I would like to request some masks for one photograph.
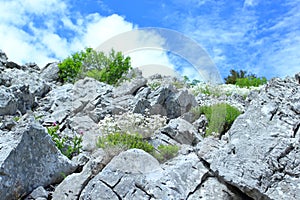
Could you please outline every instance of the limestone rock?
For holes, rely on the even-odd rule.
[[[299,144],[300,134],[299,127],[300,115],[296,113],[294,108],[300,97],[300,85],[293,79],[286,78],[285,80],[275,79],[269,82],[265,88],[261,90],[259,95],[256,99],[252,100],[246,112],[236,120],[228,133],[229,139],[227,144],[216,152],[211,162],[211,169],[226,182],[238,188],[253,199],[300,199],[300,180],[299,176],[300,170],[300,158]]]
[[[201,187],[192,194],[189,196],[188,200],[197,200],[201,199],[216,200],[245,200],[246,198],[242,196],[240,196],[235,193],[234,193],[223,184],[219,182],[216,178],[212,177],[209,177],[201,186]]]
[[[25,69],[18,68],[14,68],[14,67],[11,69],[7,69],[0,74],[0,85],[3,85],[7,87],[13,86],[18,87],[28,86],[29,88],[30,93],[34,94],[34,96],[39,97],[43,97],[49,92],[51,88],[49,84],[39,76],[39,72],[33,68],[25,67],[23,68]]]
[[[8,132],[0,131],[0,193],[1,199],[15,199],[23,196],[27,194],[37,187],[40,186],[46,186],[61,181],[63,178],[62,173],[66,175],[70,174],[76,169],[76,165],[75,165],[59,152],[52,140],[43,127],[34,123],[28,123],[30,124],[21,126],[13,132]]]
[[[298,84],[299,83],[300,85],[300,72],[296,74],[295,77],[295,78]]]
[[[54,82],[58,81],[59,78],[58,73],[59,72],[58,63],[50,63],[45,66],[40,73],[41,77],[48,82]]]
[[[140,88],[146,85],[147,81],[145,78],[140,78],[138,79],[132,79],[132,80],[121,83],[121,85],[115,88],[113,92],[114,96],[118,97],[116,96],[129,95],[129,94],[131,95],[135,94]]]
[[[206,177],[208,170],[204,167],[195,154],[182,155],[167,163],[160,166],[157,160],[142,150],[135,149],[131,149],[114,158],[101,172],[90,181],[81,194],[80,199],[152,199],[187,199],[196,190],[197,190],[202,178]]]
[[[8,59],[5,53],[1,50],[0,51],[0,69],[1,67],[4,71],[4,67],[7,62]]]
[[[84,188],[93,177],[97,175],[98,172],[102,170],[107,163],[107,159],[104,151],[97,151],[99,152],[93,154],[98,156],[96,157],[92,157],[89,161],[83,168],[83,170],[79,173],[74,173],[67,177],[56,187],[54,192],[52,196],[54,198],[52,199],[66,200],[70,200],[77,199],[80,195],[82,191]]]
[[[172,85],[166,85],[159,88],[149,93],[149,89],[147,90],[145,89],[137,93],[136,99],[136,103],[133,109],[134,112],[144,114],[147,108],[151,114],[159,114],[167,117],[171,119],[174,119],[180,116],[189,111],[192,107],[197,105],[197,103],[194,96],[188,93],[188,91],[186,90],[177,91]]]
[[[18,113],[16,112],[21,112],[23,115],[27,110],[31,110],[34,107],[35,103],[35,96],[29,91],[29,87],[25,85],[21,86],[16,86],[9,88],[8,88],[4,86],[0,86],[0,96],[1,94],[0,101],[0,116],[3,115],[12,115]]]
[[[33,200],[31,199],[38,200],[46,200],[48,199],[48,195],[49,195],[47,191],[41,186],[38,187],[31,192],[25,199],[26,200]]]
[[[176,118],[178,119],[172,119],[166,126],[161,129],[160,130],[161,134],[165,135],[174,140],[180,144],[185,144],[194,145],[201,141],[203,139],[193,125],[186,121],[180,118]]]

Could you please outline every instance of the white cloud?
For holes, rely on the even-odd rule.
[[[14,1],[7,1],[1,2],[0,13],[0,37],[2,40],[0,44],[0,48],[6,53],[10,60],[23,64],[30,62],[36,62],[40,67],[44,67],[48,63],[65,57],[75,51],[81,50],[85,47],[96,47],[102,42],[119,33],[130,30],[134,27],[132,23],[128,22],[122,17],[115,15],[104,17],[97,14],[91,14],[84,16],[77,12],[72,12],[68,8],[66,1],[52,0],[18,0]]]
[[[132,23],[125,21],[123,17],[120,16],[115,14],[112,15],[107,17],[103,17],[96,13],[97,14],[89,15],[88,18],[89,22],[86,26],[86,32],[85,32],[83,37],[84,43],[88,46],[95,48],[101,44],[102,43],[114,36],[120,34],[120,33],[132,30],[134,27]]]
[[[248,7],[246,6],[252,7],[257,5],[258,4],[258,0],[245,0],[244,3],[244,7]]]
[[[300,20],[300,5],[298,1],[292,0],[275,4],[271,1],[245,0],[243,4],[235,2],[220,5],[218,2],[214,3],[210,2],[209,7],[214,12],[198,12],[198,15],[192,15],[189,13],[173,13],[165,19],[174,19],[180,26],[180,30],[198,42],[208,52],[212,59],[216,64],[223,76],[227,75],[230,69],[242,69],[246,71],[270,78],[273,76],[278,76],[283,77],[287,75],[292,75],[300,70],[300,39],[299,41],[300,30],[299,26]],[[261,7],[256,5],[262,4]]]
[[[54,0],[17,0],[8,2],[0,8],[0,17],[4,19],[0,23],[0,38],[5,38],[0,44],[0,48],[6,53],[10,60],[23,64],[30,62],[36,62],[40,67],[44,67],[47,63],[55,61],[65,58],[73,52],[89,47],[95,48],[111,38],[124,32],[130,31],[137,27],[120,16],[115,14],[106,17],[102,16],[98,13],[94,13],[84,16],[77,12],[71,12],[64,1]],[[165,66],[170,69],[175,68],[170,62],[166,53],[162,50],[154,51],[141,50],[133,52],[123,52],[131,57],[133,67],[150,65]],[[164,42],[163,38],[149,32],[145,32],[136,36],[136,38],[124,38],[117,44],[129,45],[145,47],[155,44],[157,48],[162,46]],[[114,48],[119,51],[123,49],[115,48],[113,43],[108,43],[108,49]],[[161,69],[155,69],[159,74]]]

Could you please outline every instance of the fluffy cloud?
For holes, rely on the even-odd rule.
[[[123,32],[133,31],[137,26],[125,20],[124,17],[114,14],[107,16],[102,16],[98,13],[93,13],[85,15],[79,13],[76,11],[71,11],[65,1],[53,0],[18,0],[14,1],[6,1],[0,9],[0,16],[2,20],[0,22],[0,38],[5,38],[0,44],[0,48],[8,55],[9,59],[22,64],[29,62],[36,62],[40,67],[44,67],[47,63],[64,58],[74,52],[87,47],[97,48],[100,44],[104,43],[115,36],[122,35]],[[174,67],[167,55],[161,48],[164,43],[164,39],[158,35],[150,32],[146,31],[142,33],[129,38],[125,36],[115,43],[111,41],[107,43],[107,49],[99,49],[108,52],[113,48],[118,51],[121,51],[130,56],[134,67],[142,67],[150,69],[150,66],[157,66],[152,68],[152,72],[161,73],[173,73]],[[161,49],[157,50],[146,50],[149,45]],[[128,48],[122,49],[122,45]],[[135,49],[129,48],[133,45]],[[137,50],[136,47],[142,47]]]
[[[196,16],[189,13],[171,14],[167,18],[168,20],[173,19],[180,24],[179,29],[198,42],[206,49],[219,69],[224,78],[228,74],[230,69],[244,70],[253,73],[270,78],[275,76],[282,77],[293,74],[299,71],[300,55],[300,40],[299,42],[300,29],[298,25],[300,22],[300,16],[299,12],[300,6],[299,1],[291,0],[274,4],[272,1],[246,0],[242,3],[238,2],[232,2],[226,5],[219,2],[206,1],[209,5],[203,4],[201,9]],[[192,8],[196,13],[197,8]]]
[[[0,37],[2,40],[0,44],[0,48],[8,55],[9,59],[23,64],[27,62],[36,62],[41,68],[49,62],[64,58],[72,52],[80,50],[86,47],[96,47],[101,43],[109,38],[122,32],[132,30],[134,26],[132,23],[126,21],[123,17],[116,15],[105,17],[95,14],[81,15],[80,13],[69,10],[66,2],[57,0],[18,0],[14,1],[3,1],[0,10]]]

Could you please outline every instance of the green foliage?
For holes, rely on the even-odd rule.
[[[134,148],[141,149],[151,154],[158,160],[161,162],[163,162],[176,156],[178,152],[179,148],[178,146],[174,145],[159,145],[158,148],[158,153],[156,152],[155,151],[153,146],[144,139],[143,139],[142,135],[138,134],[117,133],[113,133],[99,138],[97,142],[97,145],[99,148],[108,149],[113,152],[115,147],[119,152],[119,149],[125,150]],[[111,154],[116,155],[116,152]]]
[[[74,83],[78,78],[83,78],[87,76],[94,78],[99,81],[104,82],[108,84],[114,85],[118,83],[122,78],[131,68],[130,57],[124,57],[121,52],[116,52],[112,50],[107,57],[103,52],[98,52],[88,47],[85,51],[81,51],[73,54],[58,64],[59,70],[59,78],[63,83],[68,82]]]
[[[245,78],[240,78],[236,79],[236,83],[235,84],[240,87],[244,87],[249,88],[252,86],[257,87],[259,86],[267,83],[267,79],[265,77],[259,78],[252,77],[249,77]]]
[[[198,84],[199,82],[200,84],[200,81],[196,79],[193,79],[191,82],[190,80],[187,76],[183,76],[183,80],[186,85],[190,86],[194,86]]]
[[[12,119],[16,122],[17,122],[21,119],[19,118],[21,117],[17,116]]]
[[[206,132],[206,136],[211,135],[212,135],[213,131],[214,133],[218,133],[221,135],[228,131],[234,121],[241,113],[238,109],[225,103],[219,103],[221,104],[217,104],[210,106],[203,106],[197,107],[193,109],[194,114],[198,115],[199,117],[202,113],[203,114],[205,115],[208,121],[208,124]]]
[[[190,84],[192,86],[196,86],[199,82],[200,84],[200,81],[196,79],[194,79]]]
[[[76,52],[58,64],[59,69],[59,73],[58,73],[60,81],[64,83],[67,82],[69,82],[74,83],[76,80],[81,69],[82,65],[82,63],[87,56],[91,51],[93,49],[89,48],[88,48],[84,51]]]
[[[238,72],[234,70],[230,70],[230,74],[232,74],[225,78],[225,83],[228,84],[234,84],[240,87],[246,87],[248,88],[252,86],[257,87],[259,86],[267,83],[267,79],[264,77],[259,78],[254,74],[246,75],[247,73],[246,71],[240,70],[240,72]]]
[[[153,83],[148,83],[148,86],[152,89],[150,90],[155,90],[162,85],[161,84],[160,82],[151,82]]]
[[[75,155],[79,154],[82,147],[81,142],[82,144],[82,136],[75,136],[71,141],[71,145],[69,145],[67,144],[69,140],[68,139],[67,137],[61,137],[57,132],[59,129],[59,125],[54,125],[50,127],[47,127],[48,134],[52,137],[52,139],[55,143],[56,146],[61,152],[63,154],[70,159]]]
[[[87,56],[84,61],[84,65],[82,70],[81,71],[81,75],[91,77],[99,81],[104,82],[111,85],[115,85],[119,82],[121,81],[125,74],[127,74],[130,69],[132,69],[130,62],[130,57],[124,57],[121,52],[115,52],[113,49],[108,56],[105,56],[103,52],[99,52],[99,53],[93,50],[91,50],[91,51]]]
[[[151,153],[154,151],[154,147],[146,141],[144,141],[141,135],[137,134],[136,134],[115,133],[111,134],[106,135],[108,136],[103,137],[99,137],[97,144],[97,146],[101,148],[105,148],[115,146],[123,146],[127,149],[129,149],[136,148],[141,149],[149,153]]]
[[[156,154],[155,157],[161,162],[163,162],[167,160],[171,159],[176,156],[179,150],[179,147],[175,145],[159,145],[158,148],[159,154]]]
[[[79,136],[75,135],[75,136],[71,141],[71,145],[68,145],[65,151],[64,150],[64,155],[66,155],[70,160],[74,155],[78,155],[80,152],[82,148],[82,145],[81,144],[83,140],[82,141],[82,136]]]
[[[228,75],[225,79],[225,83],[228,84],[234,84],[236,83],[236,79],[241,78],[245,78],[246,76],[246,71],[240,70],[240,72],[236,71],[232,69],[231,71],[230,69],[230,74],[232,75]]]

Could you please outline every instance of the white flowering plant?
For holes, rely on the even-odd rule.
[[[102,133],[107,135],[108,134],[119,132],[122,133],[130,134],[134,134],[138,133],[142,135],[143,138],[149,138],[153,135],[156,130],[166,125],[166,120],[168,119],[164,116],[158,115],[145,115],[138,113],[127,112],[120,115],[108,116],[107,116],[102,120],[99,122],[99,126]]]

